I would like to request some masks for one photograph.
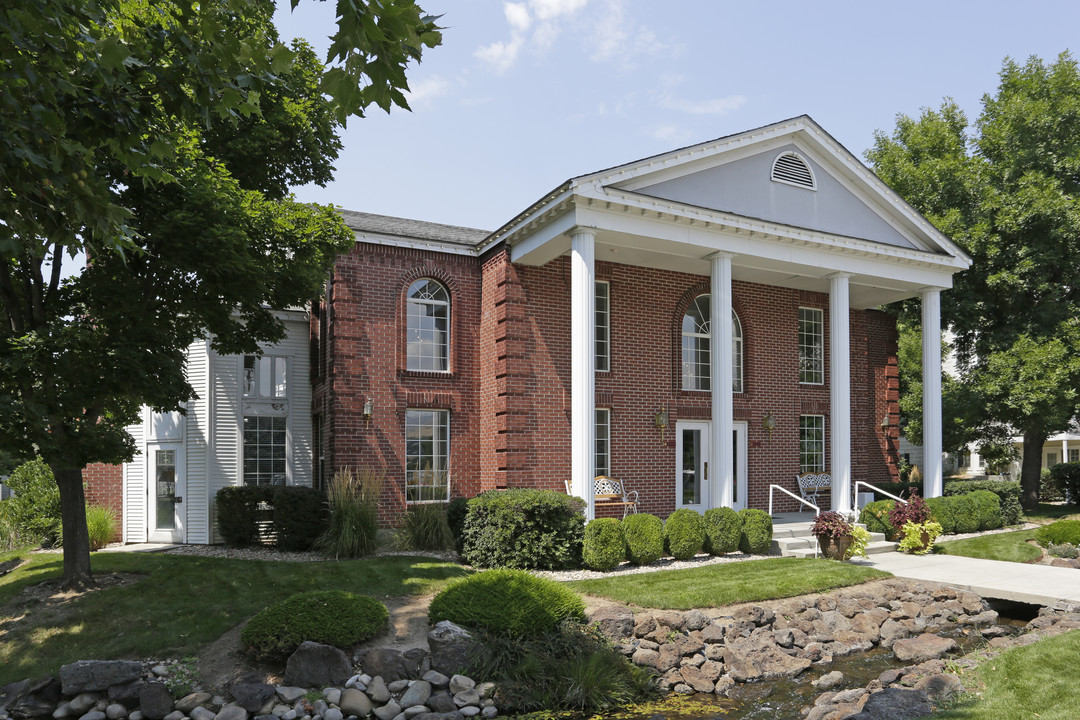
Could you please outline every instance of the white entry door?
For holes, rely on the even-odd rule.
[[[183,522],[184,469],[182,444],[150,444],[147,448],[148,461],[147,506],[148,542],[183,542],[184,533]]]
[[[712,461],[712,454],[710,450],[711,421],[676,421],[676,508],[688,507],[703,512],[710,508],[719,506],[720,497],[713,497],[710,479],[710,463],[714,473],[718,463]],[[746,422],[736,422],[733,427],[734,471],[735,481],[732,507],[737,510],[746,508],[747,482]]]

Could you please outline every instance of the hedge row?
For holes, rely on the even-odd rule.
[[[952,496],[961,495],[975,491],[990,491],[999,497],[1003,527],[1018,524],[1022,515],[1021,496],[1021,489],[1019,481],[979,480],[952,480],[944,483],[943,496]]]
[[[609,518],[594,519],[587,524],[584,532],[583,561],[586,567],[601,571],[611,570],[625,559],[636,565],[648,565],[666,554],[677,559],[688,559],[701,552],[718,555],[739,550],[751,554],[768,554],[772,540],[772,519],[763,510],[747,509],[737,512],[729,508],[710,509],[703,515],[686,508],[674,511],[664,523],[656,516],[646,513],[631,515],[620,521]]]
[[[929,498],[925,501],[931,512],[934,520],[940,524],[945,534],[974,532],[1002,527],[1004,523],[1000,499],[998,495],[987,490],[976,490],[962,495],[952,495],[935,498]],[[895,503],[891,499],[868,503],[862,510],[859,519],[871,533],[882,533],[891,539],[895,539],[899,531],[889,520],[889,512]]]
[[[315,541],[326,527],[329,513],[324,494],[312,488],[295,486],[236,486],[220,489],[216,495],[216,527],[224,543],[233,547],[246,547],[256,545],[272,545],[283,551],[306,551],[311,549]]]
[[[488,491],[468,500],[466,514],[459,535],[462,555],[469,564],[481,568],[546,569],[555,570],[580,567],[584,532],[583,500],[559,492],[535,489],[516,488]],[[455,516],[452,528],[459,520]]]

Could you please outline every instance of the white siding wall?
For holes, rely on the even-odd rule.
[[[210,350],[211,381],[210,406],[212,410],[212,448],[210,454],[210,461],[208,489],[210,542],[220,542],[215,525],[216,515],[214,496],[223,487],[241,484],[239,462],[241,451],[240,389],[239,385],[241,357],[235,355],[222,356]]]
[[[185,541],[189,543],[209,543],[209,436],[210,414],[209,352],[208,341],[199,341],[188,348],[188,377],[197,397],[188,403],[186,420],[184,461],[186,486],[182,505],[185,518]]]
[[[286,321],[287,338],[273,350],[274,354],[287,355],[289,359],[288,397],[289,401],[288,433],[289,481],[291,485],[312,486],[313,444],[309,330],[307,315],[303,318]]]
[[[146,497],[147,493],[145,444],[146,430],[144,425],[140,424],[127,428],[135,442],[136,452],[132,462],[123,464],[123,543],[145,542],[147,538],[147,520]]]

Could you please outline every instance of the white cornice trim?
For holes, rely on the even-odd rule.
[[[355,241],[383,246],[390,246],[408,248],[443,253],[476,257],[480,254],[477,248],[433,241],[413,239],[390,235],[360,231],[354,231]]]

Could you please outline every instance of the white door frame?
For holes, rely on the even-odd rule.
[[[675,482],[676,508],[688,507],[703,512],[712,507],[718,507],[719,494],[713,490],[718,489],[718,480],[714,475],[710,475],[710,464],[714,473],[719,471],[719,463],[714,461],[709,443],[711,423],[709,420],[676,421]],[[701,478],[701,502],[696,504],[683,504],[682,481],[685,470],[683,466],[683,435],[685,430],[698,431],[701,445],[698,472]],[[747,508],[748,484],[747,455],[747,437],[748,423],[744,421],[733,422],[735,461],[734,465],[736,474],[735,481],[733,509],[738,510]]]
[[[182,442],[149,442],[146,449],[146,506],[147,542],[180,543],[185,542],[184,522],[186,515],[184,511],[183,499],[186,489],[184,446]],[[173,504],[173,528],[158,529],[157,474],[158,452],[172,451],[175,468],[175,485],[174,494],[180,501]]]

